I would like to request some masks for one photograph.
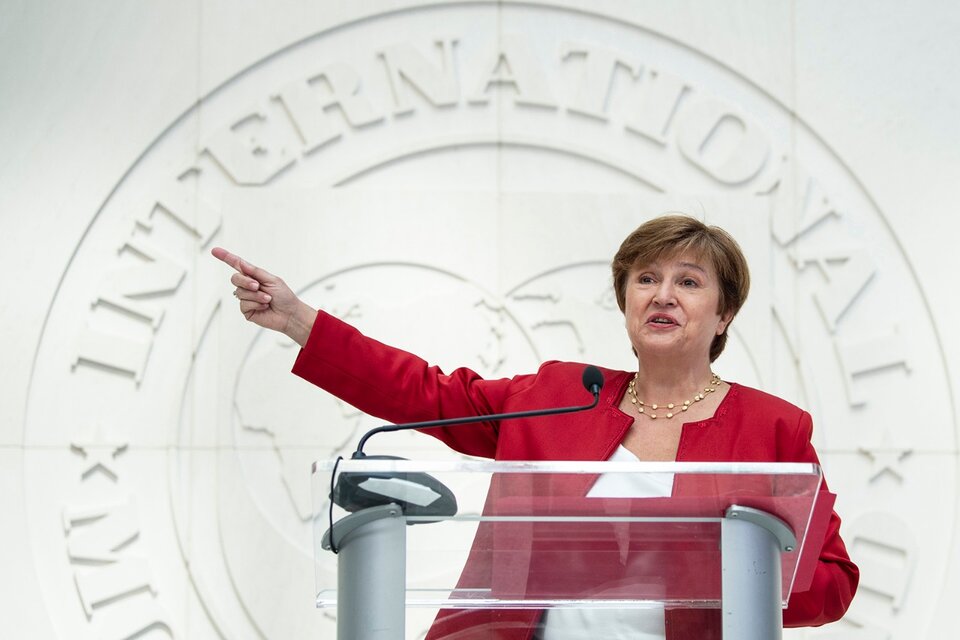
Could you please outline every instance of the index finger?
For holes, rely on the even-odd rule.
[[[211,254],[218,259],[222,261],[241,273],[262,282],[271,278],[271,274],[259,268],[244,260],[237,255],[232,253],[221,247],[215,247],[211,249]]]
[[[238,256],[221,247],[215,247],[211,249],[211,254],[218,259],[227,264],[236,270],[242,273],[241,265],[243,260]]]

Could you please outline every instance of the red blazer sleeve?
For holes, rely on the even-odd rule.
[[[293,368],[294,373],[363,411],[391,423],[415,422],[443,418],[472,416],[499,412],[505,399],[529,386],[535,376],[520,376],[511,379],[485,380],[469,369],[461,368],[447,374],[411,353],[386,345],[364,335],[353,327],[320,310],[307,342],[299,354]],[[439,438],[452,448],[468,455],[495,457],[499,426],[492,422],[462,427],[423,430],[428,434]]]
[[[783,616],[784,627],[817,626],[838,620],[843,616],[850,604],[856,591],[859,580],[859,569],[850,559],[840,534],[840,517],[833,511],[826,531],[818,564],[809,590],[792,594]],[[787,446],[792,450],[783,452],[782,461],[820,462],[811,442],[812,430],[812,421],[808,412],[802,412],[796,431],[795,439]],[[820,490],[828,491],[825,480]]]

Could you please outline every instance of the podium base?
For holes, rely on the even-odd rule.
[[[331,534],[339,552],[338,565],[337,638],[341,640],[403,640],[405,631],[406,553],[406,526],[400,506],[389,504],[366,509],[350,515],[337,522],[324,534],[322,546],[329,551]]]

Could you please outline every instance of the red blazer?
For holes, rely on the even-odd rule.
[[[293,372],[365,412],[392,423],[409,422],[579,404],[586,400],[580,379],[584,364],[547,362],[534,374],[487,381],[471,370],[461,368],[447,374],[411,354],[368,338],[352,327],[321,311],[307,343],[295,362]],[[552,416],[546,429],[543,423],[524,419],[424,431],[462,453],[501,460],[607,460],[621,442],[634,419],[617,408],[632,374],[624,371],[603,370],[605,381],[597,408],[590,412],[589,422],[580,414]],[[676,461],[820,462],[811,443],[812,423],[809,414],[785,401],[749,387],[733,384],[711,419],[683,424]],[[810,590],[793,594],[784,613],[784,626],[817,626],[840,619],[845,612],[858,586],[859,570],[850,560],[839,534],[840,518],[833,512]],[[542,612],[523,610],[456,611],[442,610],[427,639],[501,638],[505,640],[529,640]],[[666,636],[668,640],[720,638],[720,610],[666,610]]]

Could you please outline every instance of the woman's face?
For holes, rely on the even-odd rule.
[[[722,317],[718,311],[720,296],[719,281],[711,262],[686,253],[678,256],[663,258],[650,264],[634,267],[628,275],[625,292],[625,317],[628,334],[634,348],[641,359],[645,356],[670,356],[695,363],[700,357],[709,364],[710,347],[714,338],[725,330],[731,317]]]

